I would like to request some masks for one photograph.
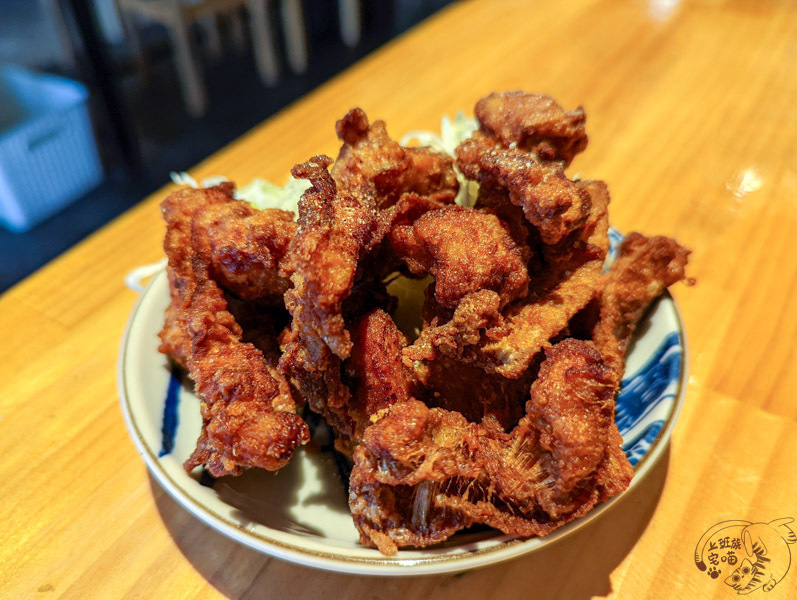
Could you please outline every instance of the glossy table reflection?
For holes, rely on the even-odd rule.
[[[395,138],[412,128],[438,129],[441,115],[471,110],[475,100],[491,91],[518,88],[549,93],[566,106],[585,105],[590,146],[570,171],[608,181],[612,193],[611,220],[621,230],[672,235],[693,249],[690,272],[699,285],[673,289],[686,325],[690,353],[687,401],[666,456],[645,481],[602,518],[540,553],[465,574],[397,580],[354,577],[314,571],[259,555],[211,531],[179,507],[151,481],[124,428],[116,394],[116,360],[121,334],[137,295],[123,287],[123,277],[132,267],[160,259],[163,229],[157,205],[170,188],[165,188],[0,297],[0,446],[1,598],[315,598],[328,593],[341,598],[473,598],[494,597],[587,598],[729,598],[736,593],[721,582],[728,570],[715,580],[695,568],[692,554],[703,531],[726,518],[762,521],[797,516],[797,478],[793,477],[797,445],[797,253],[792,246],[797,215],[797,5],[784,1],[613,2],[581,0],[572,2],[469,2],[457,3],[363,61],[191,170],[198,178],[221,173],[244,184],[257,176],[283,182],[291,166],[317,153],[337,153],[333,121],[358,104],[373,118],[384,118]],[[790,572],[766,598],[797,598],[797,572]]]

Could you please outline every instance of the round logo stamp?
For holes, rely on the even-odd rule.
[[[788,573],[791,561],[791,552],[789,545],[797,543],[797,536],[789,525],[795,519],[788,517],[774,520],[768,523],[756,523],[740,520],[731,520],[718,523],[705,532],[696,545],[694,559],[698,569],[714,579],[722,576],[724,583],[736,590],[739,595],[748,594],[761,588],[766,592],[772,590]]]

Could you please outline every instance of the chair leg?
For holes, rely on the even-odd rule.
[[[199,19],[198,22],[204,34],[206,41],[209,55],[213,61],[219,61],[223,54],[222,42],[219,33],[217,20],[217,16],[206,16]]]
[[[306,35],[301,0],[281,0],[281,14],[286,37],[286,41],[288,61],[293,71],[297,73],[302,73],[306,71],[308,63]]]
[[[131,52],[134,61],[143,72],[146,68],[146,63],[140,36],[132,15],[124,15],[121,19],[125,34],[130,43]]]
[[[361,37],[361,5],[360,0],[339,0],[338,4],[341,35],[343,41],[346,46],[351,48],[355,47],[359,44]]]
[[[56,31],[60,47],[63,54],[62,60],[62,64],[70,68],[77,69],[78,62],[74,46],[69,35],[69,29],[64,17],[60,3],[55,0],[39,0],[40,5],[39,9],[42,15],[49,16],[53,26]]]
[[[244,18],[240,10],[235,10],[230,12],[228,17],[229,21],[229,35],[232,40],[234,51],[239,55],[244,55],[247,51],[247,43],[245,33],[245,29]]]
[[[253,46],[259,75],[264,83],[268,86],[276,85],[279,75],[279,69],[276,57],[276,50],[274,38],[269,16],[269,0],[249,0],[248,5]]]
[[[208,102],[201,72],[197,64],[191,47],[188,24],[182,13],[176,11],[167,27],[174,47],[178,74],[189,114],[194,117],[200,117],[204,115],[207,109]]]
[[[148,73],[146,61],[137,27],[135,21],[135,16],[123,10],[117,0],[116,4],[117,12],[124,34],[125,39],[129,44],[131,53],[131,57],[135,68],[139,73],[142,81],[146,82],[148,78]]]

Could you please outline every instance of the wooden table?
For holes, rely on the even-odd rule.
[[[603,517],[542,552],[465,574],[403,579],[373,579],[315,571],[262,556],[220,536],[184,511],[150,479],[124,428],[116,391],[116,357],[125,322],[138,296],[121,283],[130,268],[160,259],[163,228],[156,203],[172,188],[163,189],[0,297],[0,524],[0,598],[319,598],[468,598],[731,598],[735,591],[694,568],[694,544],[708,527],[727,518],[761,521],[797,516],[797,351],[797,251],[793,248],[797,223],[797,8],[789,1],[631,1],[581,0],[569,2],[464,2],[452,6],[374,54],[194,168],[195,177],[223,174],[244,184],[257,176],[283,181],[292,165],[318,152],[336,153],[333,122],[355,104],[385,121],[396,138],[412,128],[438,129],[441,115],[471,110],[476,99],[492,90],[520,88],[550,93],[566,106],[585,105],[591,146],[574,164],[571,171],[608,181],[612,194],[612,222],[620,229],[672,235],[693,249],[689,271],[699,285],[674,289],[685,322],[690,351],[687,399],[666,456],[643,483]],[[766,598],[797,598],[796,566]]]

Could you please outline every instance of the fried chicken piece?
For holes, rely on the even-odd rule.
[[[465,358],[465,352],[469,347],[478,345],[482,340],[482,331],[503,324],[503,318],[500,312],[500,296],[492,290],[481,290],[467,295],[448,318],[444,317],[449,311],[442,310],[436,302],[427,300],[424,305],[425,325],[416,341],[403,352],[404,363],[410,364],[416,361],[432,361],[442,356],[460,360]]]
[[[431,274],[435,279],[435,298],[442,307],[453,308],[467,295],[483,289],[498,292],[501,307],[514,300],[526,295],[528,288],[528,275],[521,251],[510,236],[508,228],[493,214],[460,206],[451,206],[426,213],[410,225],[394,226],[390,233],[390,243],[397,255],[403,259],[413,274]]]
[[[361,264],[395,222],[439,204],[413,194],[404,194],[395,205],[379,212],[360,198],[345,191],[339,191],[327,168],[332,160],[327,157],[316,157],[310,161],[293,168],[294,177],[310,179],[312,186],[303,196],[299,205],[299,229],[290,244],[284,271],[289,274],[294,287],[285,293],[285,303],[293,318],[290,331],[281,338],[284,350],[279,367],[307,401],[311,409],[325,417],[336,432],[341,450],[348,448],[359,439],[361,416],[350,406],[351,394],[341,378],[342,361],[350,356],[352,348],[351,336],[346,326],[346,301],[350,299],[361,308],[371,306],[368,287],[352,296]],[[369,290],[379,292],[378,285],[374,282]],[[347,315],[351,319],[358,316],[355,310]]]
[[[279,274],[280,264],[284,260],[289,243],[298,228],[292,213],[275,209],[258,210],[244,202],[235,201],[219,205],[212,210],[205,210],[200,213],[198,225],[208,232],[211,249],[211,268],[214,279],[224,288],[244,300],[261,300],[269,298],[281,306],[283,293],[290,287],[290,282]]]
[[[281,305],[283,293],[291,283],[279,274],[280,263],[284,258],[289,242],[297,229],[292,213],[276,209],[260,211],[233,197],[234,184],[226,182],[201,194],[182,189],[175,197],[180,209],[173,209],[173,216],[167,236],[190,243],[193,227],[210,247],[209,274],[224,290],[246,300],[254,300],[267,305]],[[162,341],[162,352],[170,355],[178,364],[187,370],[187,356],[190,351],[190,342],[183,333],[178,314],[179,301],[176,297],[174,281],[170,280],[172,285],[172,302],[166,311],[164,328],[160,334]],[[171,253],[176,256],[182,250],[171,243]]]
[[[192,353],[188,359],[189,374],[201,399],[200,408],[203,419],[203,427],[194,452],[184,465],[187,472],[202,464],[216,477],[229,474],[239,475],[243,468],[256,467],[275,471],[287,463],[298,446],[309,441],[309,429],[295,411],[295,405],[286,382],[280,377],[273,362],[269,363],[255,346],[240,341],[240,333],[231,315],[223,309],[226,304],[216,284],[209,280],[197,289],[198,301],[193,301],[184,311],[193,316],[185,327],[192,340]]]
[[[349,507],[362,544],[369,547],[376,547],[385,555],[394,555],[399,546],[425,547],[443,541],[461,529],[472,524],[474,520],[464,512],[436,506],[437,488],[452,474],[475,480],[480,474],[479,464],[467,456],[472,428],[459,413],[427,408],[421,401],[411,400],[391,406],[385,416],[366,430],[363,441],[354,451],[354,464],[349,481]]]
[[[435,302],[431,284],[425,291],[426,301],[423,306],[423,329],[414,343],[403,350],[402,359],[405,365],[412,370],[419,384],[417,397],[429,406],[459,412],[470,422],[492,421],[505,431],[514,427],[523,414],[530,384],[538,371],[530,367],[519,379],[508,379],[499,374],[486,373],[481,367],[463,360],[463,350],[480,343],[483,331],[500,323],[502,318],[499,309],[500,299],[497,293],[486,289],[467,295],[453,312],[445,309]]]
[[[191,341],[182,325],[179,304],[175,302],[173,298],[165,312],[164,325],[162,329],[158,334],[161,341],[159,348],[160,352],[169,356],[184,370],[188,370],[188,358],[191,351]],[[174,287],[171,282],[171,275],[170,278],[170,288]],[[174,295],[174,290],[172,290],[172,298]]]
[[[401,362],[401,351],[409,343],[388,314],[380,309],[375,309],[358,320],[352,328],[353,350],[351,355],[344,365],[344,372],[353,392],[352,399],[349,405],[349,415],[354,419],[356,431],[352,437],[357,440],[361,439],[363,430],[371,423],[371,417],[395,403],[407,401],[415,395],[416,382],[411,371]]]
[[[531,400],[527,408],[529,418],[533,420],[540,434],[539,443],[545,453],[542,462],[543,469],[554,478],[553,485],[539,489],[536,498],[543,510],[555,520],[583,509],[582,504],[585,500],[591,506],[625,489],[633,476],[633,471],[621,449],[622,439],[614,422],[614,400],[617,378],[611,366],[592,344],[568,338],[548,349],[538,378],[531,387]],[[584,481],[595,476],[593,489],[584,489]],[[610,471],[610,478],[598,470],[601,464]]]
[[[417,361],[412,364],[413,372],[418,382],[417,391],[415,397],[421,400],[430,408],[439,408],[461,414],[468,422],[488,424],[506,431],[513,429],[525,413],[525,405],[529,397],[529,388],[537,373],[536,369],[529,369],[521,379],[509,379],[497,374],[487,374],[480,367],[451,359],[444,356],[432,361]]]
[[[479,365],[488,373],[497,373],[512,380],[522,377],[538,353],[556,336],[565,329],[570,319],[598,293],[602,267],[608,248],[608,190],[601,181],[582,181],[576,184],[590,195],[590,216],[585,226],[557,245],[541,247],[541,256],[546,268],[536,278],[528,297],[499,310],[494,299],[484,290],[463,299],[448,322],[433,321],[422,331],[418,340],[404,352],[405,360],[434,360],[441,355]]]
[[[585,115],[582,108],[567,112],[548,96],[513,91],[502,93],[494,93],[476,103],[475,113],[480,123],[480,130],[456,149],[457,165],[466,177],[479,182],[483,205],[493,196],[496,190],[507,190],[511,202],[522,209],[526,219],[536,228],[543,243],[555,244],[584,224],[589,214],[589,195],[567,178],[563,170],[576,154],[586,148]]]
[[[538,94],[531,94],[520,91],[509,91],[501,93],[493,93],[477,102],[475,112],[482,131],[498,139],[505,147],[514,144],[520,148],[534,152],[543,160],[552,160],[563,161],[567,166],[575,156],[586,148],[588,140],[585,130],[586,115],[582,107],[567,112],[550,97]]]
[[[282,335],[280,342],[284,350],[279,362],[279,369],[291,382],[313,410],[324,416],[333,428],[342,435],[352,435],[353,423],[347,412],[350,393],[341,380],[341,361],[351,352],[351,340],[343,319],[343,302],[352,290],[358,262],[364,253],[377,226],[375,214],[350,195],[337,193],[336,185],[328,171],[331,159],[325,156],[318,156],[292,169],[294,177],[307,179],[312,183],[299,202],[299,229],[290,244],[283,271],[283,275],[289,275],[294,287],[285,293],[285,305],[292,316],[291,329]]]
[[[468,423],[462,415],[411,401],[393,405],[382,419],[366,430],[362,444],[355,450],[350,485],[350,507],[363,544],[375,546],[385,554],[392,554],[402,545],[425,546],[444,540],[462,527],[479,522],[508,533],[524,536],[543,535],[586,513],[595,505],[625,490],[634,473],[620,447],[621,439],[613,420],[616,376],[592,343],[567,339],[548,349],[526,407],[526,414],[509,434],[488,424]]]
[[[456,194],[457,184],[451,159],[425,149],[404,149],[388,137],[383,123],[378,121],[369,127],[365,114],[359,109],[353,109],[338,123],[337,130],[344,144],[331,173],[327,171],[332,159],[320,156],[293,168],[294,177],[309,179],[312,185],[299,202],[299,228],[289,247],[281,274],[290,277],[294,287],[285,293],[285,303],[293,318],[290,331],[282,336],[284,351],[279,368],[307,400],[310,407],[325,417],[337,434],[340,448],[344,450],[357,441],[360,421],[357,412],[351,413],[351,393],[341,378],[341,366],[352,350],[351,336],[346,327],[347,323],[375,305],[386,305],[388,299],[382,279],[401,264],[383,239],[394,223],[410,222],[425,212],[452,200]]]
[[[343,144],[331,172],[339,190],[348,193],[376,212],[380,230],[375,236],[374,248],[364,260],[368,268],[361,271],[369,273],[375,282],[402,268],[403,263],[395,255],[387,242],[382,240],[396,221],[401,220],[410,223],[427,211],[452,203],[458,190],[458,183],[451,158],[426,148],[412,148],[402,147],[388,136],[384,122],[379,120],[370,125],[363,110],[355,107],[336,123],[336,131]]]
[[[527,303],[513,306],[504,316],[505,323],[485,332],[487,342],[479,347],[477,361],[489,372],[497,372],[509,378],[519,377],[526,370],[536,354],[556,335],[565,328],[569,320],[595,296],[598,290],[603,262],[608,251],[608,211],[609,195],[605,183],[598,181],[581,181],[576,185],[588,193],[591,199],[590,216],[586,225],[570,239],[564,241],[560,247],[554,246],[543,247],[543,258],[548,268],[544,277],[538,278],[540,288],[532,292]]]
[[[406,227],[410,225],[427,212],[438,210],[448,205],[425,196],[421,196],[412,192],[402,194],[396,204],[377,212],[378,229],[374,238],[379,241],[360,263],[360,269],[358,273],[358,280],[367,279],[374,283],[382,282],[392,274],[398,272],[406,273],[406,267],[404,261],[397,255],[392,246],[388,235],[390,231],[397,227]]]
[[[523,261],[527,268],[532,279],[535,272],[539,270],[539,256],[533,249],[540,245],[539,237],[533,227],[529,227],[522,209],[511,202],[508,191],[499,187],[486,186],[480,186],[474,208],[484,209],[496,215],[509,230],[511,236],[516,245],[521,251]]]
[[[313,332],[322,339],[334,354],[341,359],[348,357],[351,349],[351,341],[342,316],[343,301],[350,293],[354,283],[358,262],[375,244],[374,234],[377,230],[377,215],[373,210],[351,194],[338,192],[336,183],[327,169],[332,161],[327,156],[317,156],[307,162],[292,168],[293,177],[310,180],[312,187],[305,192],[299,203],[298,231],[290,243],[283,273],[290,275],[294,287],[285,294],[286,305],[293,316],[294,325]]]
[[[614,370],[593,344],[568,338],[545,351],[546,358],[532,387],[526,415],[511,434],[502,451],[497,451],[496,444],[486,444],[483,452],[485,469],[489,475],[482,484],[483,497],[471,498],[467,494],[449,493],[439,500],[441,505],[479,515],[479,521],[516,535],[544,535],[591,510],[595,505],[624,491],[633,477],[633,470],[621,447],[622,438],[614,422],[614,396],[618,379]],[[490,498],[493,488],[497,499]]]
[[[211,276],[226,290],[245,300],[257,300],[270,299],[281,303],[281,297],[290,284],[286,278],[280,277],[279,270],[297,226],[292,213],[276,209],[257,210],[245,202],[237,200],[232,196],[233,184],[226,182],[212,189],[223,190],[211,203],[200,195],[187,194],[182,196],[182,213],[190,217],[194,227],[202,230],[210,249],[210,262]]]
[[[232,198],[232,185],[200,190],[184,189],[170,195],[161,205],[167,225],[164,247],[168,260],[168,272],[172,302],[167,312],[160,351],[171,354],[187,368],[200,400],[203,427],[194,452],[183,466],[189,471],[203,463],[214,476],[241,473],[243,468],[257,467],[276,471],[288,462],[296,448],[309,440],[309,429],[295,411],[295,404],[287,384],[277,372],[274,363],[253,345],[242,341],[242,329],[230,312],[224,292],[212,277],[212,233],[207,230],[213,221],[203,213],[216,214],[220,207],[240,202]]]
[[[402,351],[402,360],[407,367],[412,369],[419,382],[418,395],[428,406],[459,412],[470,422],[479,422],[486,419],[496,421],[503,430],[511,429],[523,414],[529,388],[536,370],[530,369],[519,379],[510,380],[498,374],[488,374],[480,367],[462,360],[463,349],[478,344],[481,339],[481,331],[501,322],[498,293],[487,289],[472,293],[465,297],[453,312],[445,309],[435,302],[431,285],[425,290],[426,300],[423,306],[424,325],[419,337]]]
[[[337,136],[344,142],[331,173],[340,188],[364,198],[376,199],[376,209],[384,209],[394,204],[404,193],[414,193],[442,203],[451,203],[459,190],[452,158],[425,148],[410,148],[402,147],[388,136],[384,121],[378,120],[369,126],[367,117],[361,108],[353,108],[336,125]]]
[[[622,369],[623,360],[627,346],[639,320],[652,301],[664,292],[666,288],[684,279],[691,285],[694,281],[686,278],[685,269],[690,252],[674,240],[663,236],[646,237],[635,232],[629,234],[622,243],[618,257],[605,277],[599,305],[599,319],[593,330],[593,340],[604,355],[610,358]]]
[[[334,354],[319,335],[312,329],[294,318],[294,324],[282,333],[279,339],[283,351],[279,359],[278,370],[291,384],[298,394],[314,412],[323,416],[338,436],[347,438],[354,434],[354,422],[349,415],[348,406],[351,395],[349,389],[341,380],[341,359]]]
[[[508,190],[511,202],[521,208],[527,221],[536,228],[542,241],[546,244],[556,244],[572,232],[583,226],[589,215],[589,195],[581,188],[567,178],[560,163],[543,163],[528,151],[518,148],[504,148],[495,140],[477,132],[474,136],[461,144],[456,150],[457,164],[467,178],[479,181],[480,185],[488,189],[499,187]]]
[[[352,109],[337,125],[337,133],[344,143],[331,172],[327,171],[332,159],[319,156],[293,168],[293,177],[311,180],[312,188],[305,193],[299,205],[299,229],[291,243],[283,273],[291,276],[295,290],[288,293],[289,303],[301,312],[301,318],[321,337],[337,357],[345,360],[351,349],[351,342],[342,317],[342,303],[353,287],[358,263],[379,244],[393,223],[403,213],[429,209],[455,197],[458,186],[451,159],[425,149],[405,149],[389,138],[381,120],[369,126],[365,113],[360,109]],[[405,196],[405,205],[396,211],[396,204]],[[296,289],[304,294],[299,302]]]

